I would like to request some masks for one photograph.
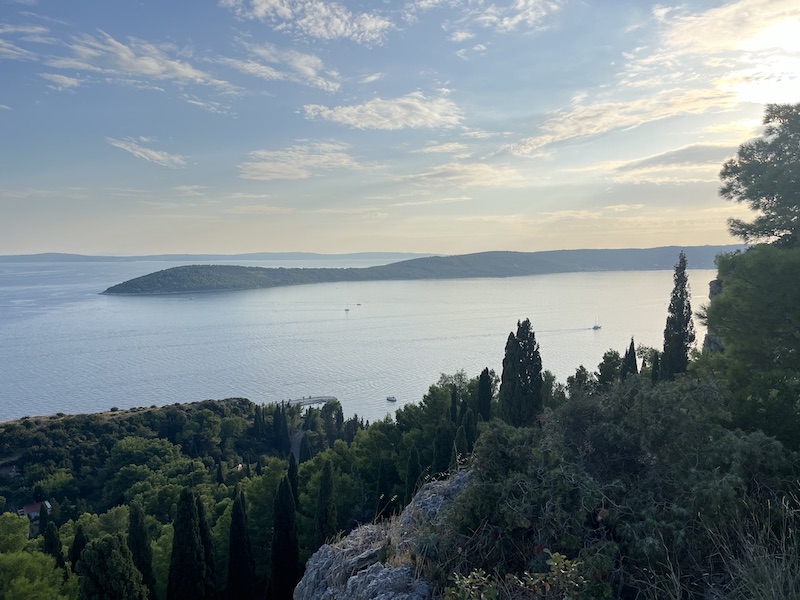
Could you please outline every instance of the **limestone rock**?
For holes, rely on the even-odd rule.
[[[441,512],[467,484],[468,472],[460,471],[448,479],[425,484],[398,518],[385,522],[360,526],[339,542],[323,545],[308,561],[304,575],[294,592],[294,600],[428,600],[433,598],[432,586],[416,573],[410,558],[410,554],[421,527],[437,520]],[[385,564],[379,561],[382,554],[392,557]]]

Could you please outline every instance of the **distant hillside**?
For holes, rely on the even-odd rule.
[[[648,249],[578,250],[564,250],[527,253],[500,251],[451,256],[435,256],[413,259],[385,265],[366,268],[268,268],[227,265],[192,265],[176,267],[156,272],[118,284],[107,289],[105,294],[164,294],[263,288],[328,282],[509,277],[551,273],[672,269],[682,248],[671,246]],[[684,248],[690,268],[714,268],[714,258],[719,254],[745,248],[740,245],[726,246],[705,246]]]

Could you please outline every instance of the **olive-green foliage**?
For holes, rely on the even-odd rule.
[[[107,534],[90,541],[84,549],[77,567],[81,600],[148,600],[148,590],[142,582],[141,574],[134,565],[132,556],[123,535],[119,534]]]
[[[0,552],[0,598],[11,600],[71,600],[77,597],[77,578],[64,581],[64,571],[56,566],[54,557],[37,551],[17,551],[7,552]]]
[[[11,553],[21,551],[25,546],[29,531],[30,523],[27,517],[17,515],[9,512],[0,513],[0,553]]]
[[[711,334],[723,338],[724,353],[704,355],[696,369],[727,379],[733,392],[732,408],[735,425],[749,431],[760,429],[776,437],[792,448],[800,448],[800,407],[797,400],[800,395],[800,284],[800,247],[782,248],[772,245],[759,245],[741,253],[718,256],[719,279],[722,283],[722,293],[714,297],[705,310],[703,316]]]
[[[320,479],[315,516],[314,531],[312,545],[312,549],[318,548],[327,541],[331,539],[338,531],[337,524],[336,505],[334,500],[336,495],[332,464],[330,458],[324,462]]]

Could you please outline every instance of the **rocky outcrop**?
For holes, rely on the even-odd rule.
[[[294,600],[427,600],[433,598],[433,587],[417,573],[412,560],[413,548],[422,529],[440,519],[442,511],[466,485],[468,480],[467,472],[461,471],[446,480],[431,482],[423,486],[399,517],[380,523],[360,526],[339,542],[323,545],[308,561],[304,575],[294,592]]]

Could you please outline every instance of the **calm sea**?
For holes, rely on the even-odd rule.
[[[582,364],[593,370],[609,347],[623,352],[634,335],[636,343],[660,347],[672,283],[672,271],[647,271],[562,274],[500,279],[332,283],[261,290],[150,297],[100,296],[103,289],[127,279],[183,263],[137,261],[86,263],[0,263],[0,421],[26,416],[86,412],[242,396],[261,403],[319,395],[338,396],[347,415],[357,414],[371,420],[379,419],[405,403],[418,401],[440,374],[463,370],[472,377],[488,366],[500,373],[506,339],[519,319],[531,318],[545,366],[562,381]],[[695,310],[707,301],[707,283],[716,276],[713,270],[689,271]],[[251,266],[370,266],[378,262],[353,260],[333,263],[290,262],[278,263],[236,261]],[[398,397],[395,405],[385,401],[389,394]],[[597,320],[603,328],[591,329]]]

